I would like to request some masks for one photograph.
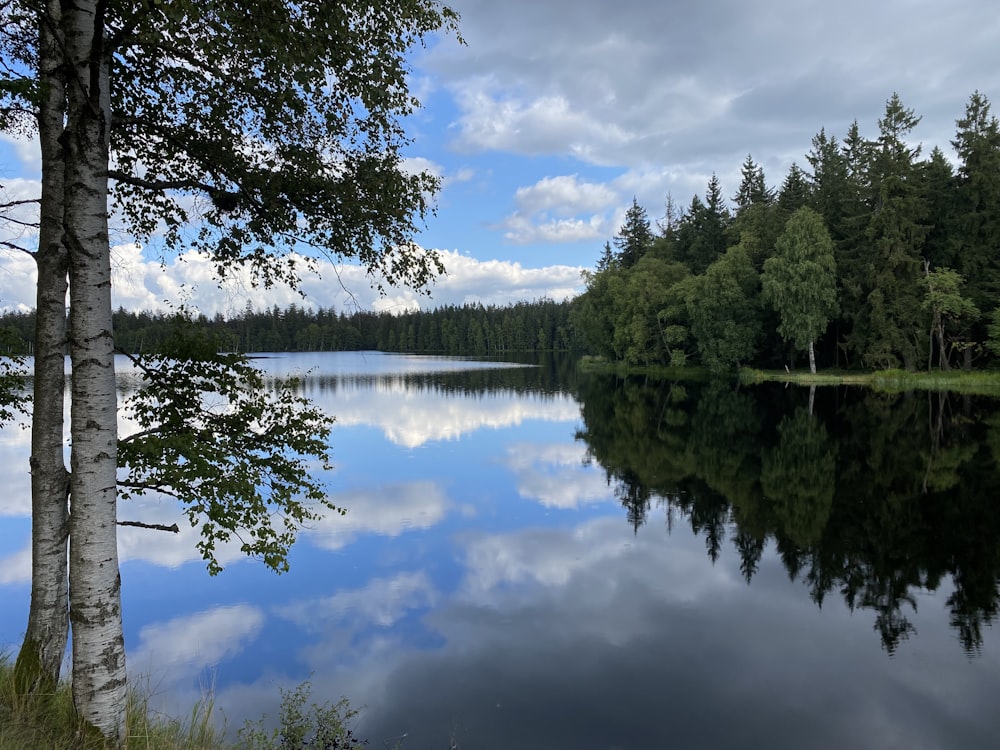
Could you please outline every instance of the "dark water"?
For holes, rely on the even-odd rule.
[[[355,728],[375,749],[401,741],[407,748],[672,748],[739,747],[798,748],[993,748],[1000,744],[1000,643],[995,632],[1000,560],[1000,402],[942,394],[877,395],[854,389],[819,389],[811,406],[807,390],[576,375],[568,362],[502,369],[447,359],[324,354],[260,360],[275,372],[311,370],[304,387],[339,420],[332,436],[336,469],[328,478],[332,496],[351,512],[303,532],[288,575],[277,577],[227,551],[225,572],[210,579],[194,551],[194,538],[123,529],[121,545],[127,640],[133,673],[148,675],[157,706],[181,714],[207,685],[232,726],[276,709],[279,688],[310,679],[317,699],[349,698],[361,711]],[[0,434],[0,463],[14,491],[0,502],[0,643],[17,644],[27,607],[26,435],[9,427]],[[167,503],[150,502],[121,514],[172,523],[177,511]]]

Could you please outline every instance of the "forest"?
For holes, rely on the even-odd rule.
[[[350,314],[321,308],[315,310],[294,305],[282,310],[276,306],[259,312],[248,306],[242,314],[233,317],[137,312],[119,309],[112,316],[116,349],[132,354],[158,350],[170,338],[178,324],[195,324],[223,350],[233,352],[326,351],[376,350],[463,356],[504,356],[515,352],[569,350],[575,346],[569,320],[571,303],[542,300],[499,307],[478,305],[445,306],[428,311],[397,314],[356,311]],[[0,331],[5,333],[3,345],[7,354],[29,353],[35,313],[0,313]]]
[[[593,270],[585,272],[586,292],[570,301],[537,300],[505,306],[469,304],[395,314],[297,306],[259,310],[250,306],[233,317],[194,315],[194,322],[212,333],[221,349],[234,352],[368,350],[490,357],[533,351],[563,351],[635,365],[698,365],[723,372],[744,365],[772,369],[806,366],[844,370],[992,368],[1000,359],[1000,127],[984,94],[971,95],[952,142],[957,165],[936,145],[927,156],[908,139],[920,118],[894,94],[888,101],[875,138],[865,138],[856,120],[843,138],[819,130],[801,167],[794,162],[778,188],[770,187],[762,167],[748,154],[731,209],[716,175],[709,180],[705,194],[679,208],[668,195],[663,218],[653,221],[634,198],[618,233],[605,244]],[[113,315],[116,348],[131,353],[153,350],[167,338],[177,314],[119,310]],[[5,353],[29,351],[34,313],[0,313]]]
[[[1000,356],[1000,127],[986,97],[977,91],[969,98],[952,143],[957,161],[955,167],[937,145],[925,156],[909,139],[920,118],[894,94],[887,102],[875,138],[864,137],[856,120],[842,139],[821,129],[812,141],[803,166],[793,163],[777,190],[769,186],[762,168],[750,154],[742,165],[740,185],[729,209],[716,176],[711,177],[704,197],[695,196],[687,208],[678,208],[668,196],[664,218],[653,228],[645,210],[634,201],[618,234],[606,246],[595,271],[587,276],[587,291],[575,301],[571,318],[584,350],[633,364],[700,364],[718,370],[749,364],[769,368],[794,367],[797,360],[844,369],[938,369],[983,367]]]

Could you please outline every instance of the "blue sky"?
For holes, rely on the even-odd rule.
[[[387,309],[474,301],[503,302],[547,296],[562,299],[580,290],[580,269],[593,265],[604,243],[614,235],[634,195],[654,219],[663,215],[667,194],[684,207],[716,172],[728,197],[736,191],[740,165],[749,153],[763,166],[770,185],[779,185],[793,160],[803,167],[812,136],[822,129],[841,137],[856,118],[864,136],[874,136],[886,101],[895,91],[923,120],[912,135],[928,152],[935,144],[946,150],[970,94],[977,89],[995,103],[1000,99],[1000,15],[983,0],[818,3],[814,0],[762,0],[753,4],[726,0],[653,4],[630,0],[509,0],[503,3],[456,0],[464,46],[447,37],[414,52],[412,86],[426,107],[408,123],[415,142],[407,154],[415,166],[430,169],[444,178],[436,215],[417,239],[423,247],[443,250],[448,276],[433,287],[431,300],[402,289],[378,300],[356,268],[329,269],[304,285],[310,304]],[[165,300],[183,300],[208,312],[239,312],[247,303],[284,305],[299,299],[287,289],[261,294],[236,281],[220,289],[196,257],[162,267],[124,239],[116,254],[116,303],[135,308],[162,308]],[[29,195],[36,185],[37,161],[33,144],[4,138],[0,142],[0,182],[8,199]],[[30,305],[30,258],[0,256],[0,307]]]

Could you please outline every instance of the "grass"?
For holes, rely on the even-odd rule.
[[[814,374],[806,372],[769,371],[743,367],[738,374],[743,383],[782,382],[805,386],[849,385],[867,387],[877,391],[894,393],[913,390],[948,391],[977,395],[1000,396],[1000,372],[990,371],[949,371],[911,372],[900,370],[888,370],[865,373],[830,370]]]
[[[151,691],[148,684],[130,685],[126,709],[126,739],[122,750],[361,750],[366,743],[358,739],[349,726],[358,714],[344,698],[336,703],[315,703],[310,700],[311,686],[308,682],[283,692],[276,728],[267,728],[263,720],[248,722],[239,730],[237,744],[226,739],[224,726],[220,727],[214,719],[212,698],[208,697],[196,703],[186,719],[178,720],[155,713],[148,704]],[[106,750],[104,740],[91,728],[89,733],[74,711],[70,684],[64,681],[54,692],[24,695],[15,689],[14,665],[7,654],[0,653],[0,750]]]
[[[914,390],[943,391],[1000,397],[1000,371],[966,371],[960,370],[921,372],[910,372],[902,370],[888,370],[868,372],[825,370],[814,374],[806,371],[768,370],[744,367],[736,373],[741,383],[781,382],[802,386],[859,386],[882,392],[894,393]],[[583,356],[578,363],[578,371],[588,373],[613,374],[618,376],[645,375],[656,379],[695,381],[705,380],[713,375],[708,370],[698,367],[672,367],[661,365],[631,365],[621,361],[613,362],[600,357]]]
[[[14,686],[13,663],[7,655],[0,654],[0,750],[25,750],[36,748],[48,750],[103,750],[103,742],[88,734],[74,710],[70,685],[63,681],[54,692],[28,695],[20,695]],[[213,716],[212,698],[206,698],[195,705],[187,719],[181,720],[156,715],[150,709],[147,692],[133,686],[129,693],[127,708],[126,750],[230,750],[233,746],[225,741],[223,729],[218,728]]]

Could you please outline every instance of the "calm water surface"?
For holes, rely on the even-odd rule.
[[[179,536],[125,528],[120,531],[126,636],[132,674],[148,676],[157,708],[181,715],[208,686],[232,725],[276,711],[279,689],[310,679],[317,699],[347,697],[361,710],[356,731],[378,749],[405,733],[404,748],[546,748],[766,747],[771,748],[993,748],[1000,738],[1000,644],[991,624],[997,616],[1000,556],[1000,403],[940,394],[878,396],[855,390],[821,389],[810,411],[807,391],[577,376],[557,365],[521,367],[423,357],[343,353],[273,356],[257,362],[272,374],[307,373],[304,388],[337,419],[331,438],[336,469],[326,477],[333,500],[350,511],[303,531],[288,574],[277,576],[228,548],[222,575],[208,577],[189,528]],[[0,462],[7,484],[0,501],[0,647],[16,648],[26,620],[29,572],[28,432],[9,426],[0,433]],[[182,520],[172,504],[145,501],[122,507],[120,517],[167,524]]]

